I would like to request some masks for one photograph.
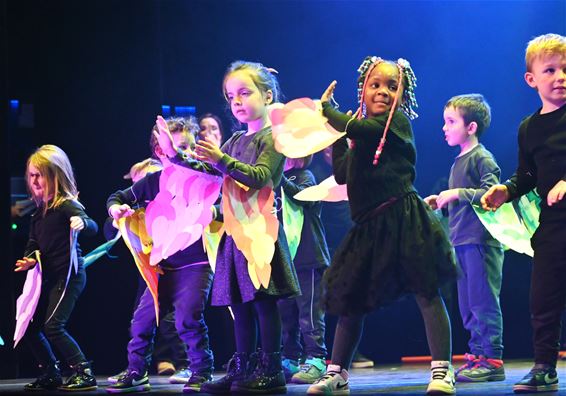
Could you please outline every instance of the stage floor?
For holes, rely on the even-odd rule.
[[[424,364],[397,365],[377,366],[371,369],[352,369],[350,382],[352,394],[374,395],[424,395],[429,376],[428,365]],[[457,395],[512,395],[512,385],[519,380],[528,372],[532,365],[530,361],[506,361],[506,381],[472,384],[457,383]],[[172,385],[167,382],[167,377],[159,376],[150,376],[150,382],[152,387],[150,394],[178,394],[182,392],[182,385]],[[24,384],[30,382],[30,379],[0,380],[0,393],[8,393],[12,394],[21,393],[30,394],[30,392],[24,392],[22,388]],[[559,376],[561,382],[559,392],[544,393],[550,395],[566,395],[566,361],[560,361],[558,366]],[[105,376],[101,375],[97,377],[99,381],[99,387],[97,391],[85,392],[53,392],[49,394],[90,394],[107,394],[105,389],[108,384]],[[305,394],[308,386],[302,385],[289,384],[287,394]],[[224,373],[218,372],[215,376],[219,377]]]

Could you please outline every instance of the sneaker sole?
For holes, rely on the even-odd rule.
[[[431,389],[427,388],[426,394],[429,395],[452,395],[456,394],[456,390],[454,387],[450,388],[451,387],[442,388],[438,387],[440,388]]]
[[[350,395],[350,389],[348,388],[349,389],[331,391],[326,389],[322,390],[324,389],[307,390],[307,394],[310,395]]]
[[[317,381],[320,377],[309,379],[307,379],[292,377],[290,381],[290,383],[299,384],[312,384]],[[323,373],[321,376],[324,375]]]
[[[97,390],[99,386],[95,385],[93,386],[78,388],[64,388],[60,387],[56,389],[59,391],[66,392],[77,392],[88,391]]]
[[[526,393],[541,392],[545,392],[558,391],[559,387],[558,383],[555,384],[539,386],[519,385],[514,385],[513,388],[514,393]]]
[[[457,376],[456,379],[457,382],[464,382],[471,383],[482,382],[503,381],[505,380],[505,374],[501,374],[503,375],[495,375],[483,377],[475,377]]]
[[[107,393],[112,393],[110,394],[117,393],[124,393],[141,392],[145,392],[150,391],[151,387],[150,384],[146,384],[137,386],[134,387],[117,389],[115,388],[106,388]]]
[[[168,380],[170,384],[185,384],[189,382],[189,378],[169,378],[169,380]]]

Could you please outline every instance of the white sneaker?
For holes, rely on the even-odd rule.
[[[431,361],[431,379],[427,388],[427,395],[452,395],[456,393],[455,384],[455,379],[453,366],[447,361]]]
[[[314,395],[349,395],[350,391],[348,379],[349,377],[348,372],[337,365],[330,364],[328,365],[326,374],[320,378],[307,389],[307,394]]]

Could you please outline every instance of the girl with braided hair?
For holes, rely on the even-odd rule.
[[[336,111],[331,104],[336,81],[332,82],[321,97],[324,115],[335,130],[346,131],[346,136],[333,144],[333,169],[336,181],[347,186],[351,214],[354,224],[338,248],[324,277],[326,292],[323,301],[327,312],[338,316],[331,361],[326,374],[308,389],[308,394],[349,394],[348,370],[362,334],[366,314],[407,294],[414,294],[424,320],[429,347],[432,356],[431,377],[426,393],[455,394],[454,375],[451,363],[451,331],[449,317],[438,289],[446,281],[455,278],[457,271],[451,246],[444,231],[432,212],[417,193],[413,184],[415,177],[416,150],[410,120],[417,116],[413,109],[417,106],[414,94],[416,78],[408,62],[402,58],[395,62],[368,56],[359,68],[358,92],[359,108],[353,116]],[[346,137],[353,141],[349,148]]]

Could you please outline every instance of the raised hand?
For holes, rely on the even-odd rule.
[[[20,272],[25,271],[31,268],[36,265],[37,261],[35,259],[27,257],[25,257],[16,261],[16,267],[14,271],[16,272]]]
[[[134,211],[129,205],[125,204],[120,205],[116,204],[114,204],[109,208],[108,212],[112,218],[116,221],[121,218],[131,216],[134,212]]]
[[[210,163],[214,165],[218,163],[222,157],[223,153],[213,140],[208,137],[207,136],[204,140],[200,140],[196,145],[194,153],[194,157],[199,160],[204,161]]]
[[[174,157],[177,153],[177,148],[175,145],[167,124],[165,120],[162,116],[158,115],[156,121],[158,131],[153,131],[153,133],[156,138],[161,149],[166,156],[170,158]]]
[[[330,101],[332,96],[333,96],[334,91],[337,84],[337,81],[335,80],[333,81],[332,81],[328,87],[324,92],[321,97],[321,102],[328,102]]]
[[[495,211],[504,203],[509,199],[509,193],[506,185],[498,184],[493,186],[482,196],[480,201],[483,209],[491,211]]]
[[[82,218],[78,216],[74,216],[70,217],[70,225],[71,229],[78,231],[81,231],[85,226],[84,222]]]

